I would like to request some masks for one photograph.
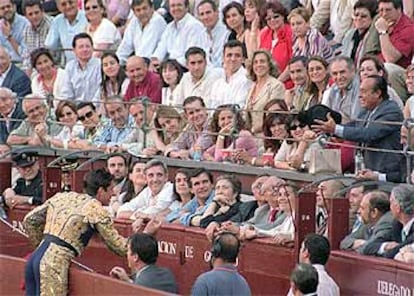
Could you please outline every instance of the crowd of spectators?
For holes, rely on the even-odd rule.
[[[414,9],[412,0],[279,1],[248,0],[244,1],[184,0],[155,1],[147,0],[84,0],[55,0],[59,14],[52,16],[46,13],[41,0],[24,0],[19,7],[11,0],[0,0],[0,149],[21,145],[69,149],[96,149],[115,154],[108,158],[107,168],[114,178],[115,187],[107,209],[114,217],[134,220],[133,227],[136,231],[153,219],[190,226],[201,226],[212,241],[221,232],[231,232],[242,240],[268,236],[283,245],[294,240],[296,185],[272,176],[260,176],[252,186],[253,199],[246,201],[242,193],[240,180],[230,175],[222,175],[215,180],[209,171],[202,169],[193,171],[179,170],[170,182],[166,165],[158,160],[129,163],[123,153],[151,156],[157,155],[186,160],[228,162],[253,166],[268,166],[283,170],[306,172],[314,160],[315,151],[332,148],[340,150],[342,173],[355,173],[356,179],[402,183],[410,179],[408,168],[412,166],[401,151],[413,150],[411,122],[414,112]],[[413,262],[414,192],[412,185],[397,185],[390,194],[361,185],[348,192],[350,200],[350,234],[341,242],[341,248],[366,254]],[[40,178],[37,161],[27,155],[14,159],[22,179],[3,193],[4,203],[11,208],[18,204],[39,204],[39,197],[21,190]],[[315,233],[326,236],[329,230],[327,222],[329,210],[326,199],[346,196],[343,182],[333,180],[320,183],[317,192]],[[311,277],[313,270],[299,264],[296,273],[304,272]],[[327,107],[321,118],[311,112],[322,105]],[[322,138],[330,143],[323,145]]]

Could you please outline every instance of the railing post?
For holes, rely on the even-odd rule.
[[[316,196],[315,192],[301,192],[298,196],[295,201],[295,248],[296,258],[298,258],[301,246],[303,240],[307,234],[315,232],[315,223],[316,201]]]
[[[331,244],[331,249],[333,250],[338,249],[341,241],[348,233],[349,225],[349,200],[346,198],[332,198],[327,200],[329,210],[328,223],[328,238]]]

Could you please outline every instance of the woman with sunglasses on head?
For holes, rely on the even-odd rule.
[[[305,91],[309,96],[306,104],[303,110],[307,110],[311,107],[317,104],[321,104],[323,95],[329,86],[329,72],[328,68],[329,64],[326,60],[318,56],[311,56],[308,61],[307,65],[307,69],[309,80],[307,85]]]
[[[36,73],[32,75],[31,85],[32,93],[37,94],[44,95],[42,96],[47,97],[51,95],[55,98],[61,98],[60,91],[62,86],[64,74],[64,70],[56,66],[55,62],[49,50],[45,48],[39,48],[34,50],[31,54],[31,64],[33,69],[36,69]],[[55,108],[59,102],[57,99],[53,103]]]
[[[95,50],[94,55],[96,57],[100,57],[103,50],[111,49],[115,49],[122,39],[120,33],[116,27],[111,21],[106,18],[106,9],[102,1],[103,0],[84,0],[84,8],[86,16],[88,23],[86,27],[86,31],[92,38]]]
[[[230,149],[239,150],[244,150],[252,157],[257,157],[257,145],[252,133],[245,128],[245,123],[240,112],[238,112],[238,105],[220,105],[214,113],[210,125],[209,130],[212,134],[213,142],[216,143],[205,151],[204,155],[204,159],[214,161],[222,161],[226,158],[224,150]],[[235,138],[230,137],[232,132],[236,132]],[[228,154],[227,158],[231,156]],[[234,153],[235,151],[229,152]]]
[[[272,2],[267,2],[263,10],[261,17],[262,22],[267,25],[260,31],[260,39],[259,48],[268,50],[271,54],[278,67],[282,74],[277,78],[281,81],[284,82],[286,87],[290,88],[292,83],[288,83],[289,78],[289,74],[287,67],[289,61],[293,55],[293,35],[292,30],[287,21],[288,12],[279,1],[273,0]]]
[[[313,149],[310,142],[316,138],[316,134],[312,131],[305,125],[299,122],[296,115],[291,115],[286,124],[286,128],[289,135],[289,139],[284,140],[274,159],[274,167],[280,169],[295,170],[299,170],[306,169],[307,162],[309,162],[311,149]]]

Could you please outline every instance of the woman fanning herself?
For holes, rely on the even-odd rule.
[[[94,57],[100,57],[103,50],[114,49],[119,44],[121,40],[121,36],[115,25],[109,20],[105,17],[106,15],[105,7],[103,4],[102,0],[85,0],[84,5],[85,13],[88,20],[88,24],[86,27],[86,32],[91,36],[93,41],[94,48],[98,50],[94,52]]]
[[[210,132],[214,133],[213,138],[213,142],[215,139],[215,144],[208,149],[204,154],[204,159],[208,160],[221,161],[223,160],[223,150],[233,148],[246,150],[248,155],[252,157],[257,157],[257,146],[253,135],[245,128],[245,124],[240,112],[237,112],[236,105],[222,105],[214,112],[210,127]],[[233,144],[233,139],[230,134],[233,132],[233,126],[237,134],[237,138]],[[219,133],[219,135],[215,134]]]
[[[212,202],[208,207],[201,219],[200,223],[200,227],[206,228],[211,222],[215,222],[219,223],[227,221],[239,213],[239,207],[241,204],[240,199],[241,187],[241,183],[238,179],[231,175],[223,175],[218,178],[216,182],[215,191],[215,196]]]

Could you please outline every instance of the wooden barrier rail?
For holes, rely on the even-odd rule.
[[[69,280],[69,291],[70,295],[144,295],[149,296],[172,295],[157,290],[151,289],[136,285],[131,284],[117,280],[95,273],[91,273],[79,270],[79,269],[72,267],[70,271]],[[24,295],[24,291],[21,289],[21,285],[24,279],[24,270],[26,261],[23,259],[2,255],[0,255],[0,295]]]

